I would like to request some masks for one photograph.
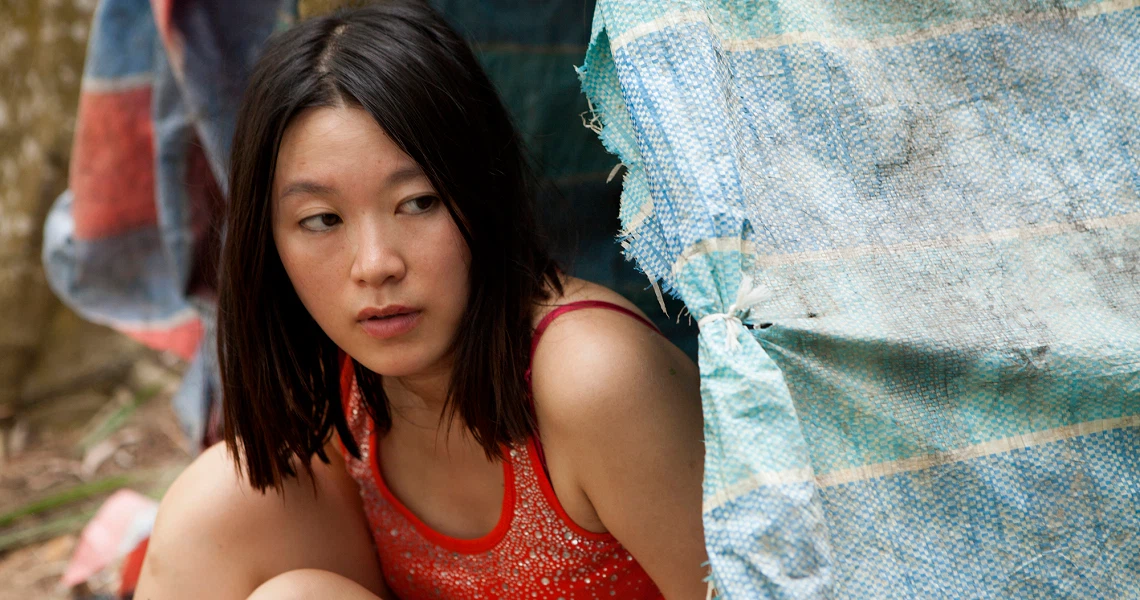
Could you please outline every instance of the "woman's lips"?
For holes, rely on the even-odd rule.
[[[358,322],[365,332],[372,337],[378,339],[387,339],[407,333],[418,325],[421,314],[418,310],[386,317],[362,319]]]

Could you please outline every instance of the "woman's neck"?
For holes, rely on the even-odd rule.
[[[382,377],[382,384],[393,417],[405,419],[414,424],[435,426],[439,421],[445,407],[451,378],[451,369],[447,366],[411,375],[396,377],[388,376]]]
[[[404,444],[410,443],[425,448],[430,448],[433,453],[441,450],[453,458],[456,454],[484,456],[482,448],[472,437],[461,418],[450,419],[444,412],[451,375],[450,368],[437,373],[426,373],[403,377],[382,377],[382,383],[388,402],[392,426],[383,438],[389,442],[397,437]]]

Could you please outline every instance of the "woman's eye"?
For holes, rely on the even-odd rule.
[[[433,208],[439,200],[434,196],[422,196],[404,202],[405,212],[413,214],[418,214],[427,212]]]
[[[340,217],[331,213],[324,213],[306,218],[300,221],[300,225],[307,230],[319,232],[328,230],[340,223]]]

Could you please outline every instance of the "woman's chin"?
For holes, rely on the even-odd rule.
[[[393,353],[386,353],[382,356],[376,356],[375,353],[349,354],[360,364],[374,373],[387,377],[405,377],[428,374],[439,361],[411,352],[404,352],[397,355]]]

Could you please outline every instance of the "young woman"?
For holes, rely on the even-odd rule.
[[[698,370],[627,301],[611,290],[560,273],[535,233],[531,184],[517,132],[471,51],[434,11],[420,3],[404,0],[308,21],[270,40],[250,83],[236,126],[219,302],[219,346],[226,404],[226,443],[204,453],[172,487],[164,499],[136,597],[149,599],[214,598],[699,598],[706,592],[700,501],[703,452]]]

